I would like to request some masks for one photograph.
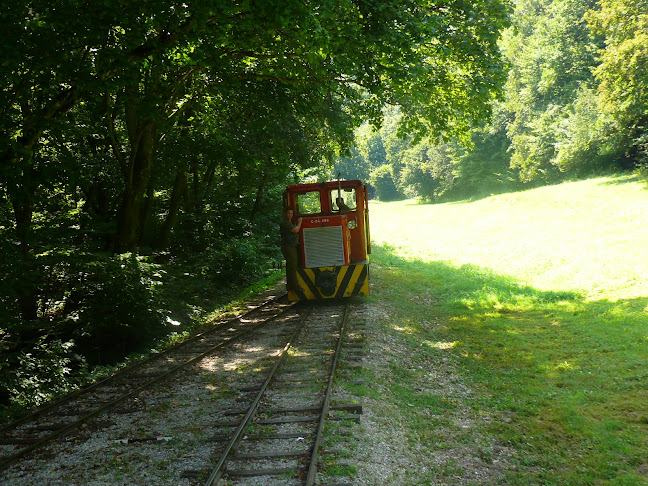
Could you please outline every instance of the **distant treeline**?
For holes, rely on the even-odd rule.
[[[397,123],[401,115],[397,108],[387,109],[385,122],[378,132],[367,124],[356,132],[356,147],[335,163],[338,171],[371,181],[379,198],[417,197],[426,200],[475,197],[600,173],[637,169],[644,172],[648,161],[648,3],[640,0],[517,0],[510,27],[505,31],[499,45],[509,67],[508,77],[501,98],[492,101],[493,111],[491,119],[465,133],[461,139],[432,136],[413,146],[414,137],[398,137]]]

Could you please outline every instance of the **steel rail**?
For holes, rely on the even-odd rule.
[[[266,390],[275,376],[277,371],[287,358],[288,352],[303,329],[306,322],[312,311],[312,307],[309,307],[307,311],[302,317],[299,324],[283,348],[277,360],[269,373],[244,417],[238,426],[221,455],[219,460],[205,483],[205,486],[211,486],[217,484],[224,474],[224,467],[230,454],[243,437],[243,433],[256,413],[262,398]]]
[[[319,447],[323,433],[325,422],[329,411],[335,374],[344,338],[346,323],[348,315],[348,310],[349,304],[345,303],[343,316],[335,352],[330,368],[330,372],[325,395],[322,402],[321,412],[316,432],[313,446],[311,451],[311,455],[305,486],[313,486],[316,480],[318,460],[318,455]]]
[[[137,395],[146,389],[168,378],[183,369],[212,354],[217,350],[251,333],[275,320],[278,316],[287,311],[287,309],[283,309],[278,314],[267,319],[251,327],[240,331],[234,335],[220,342],[206,351],[183,362],[177,365],[173,368],[159,375],[136,388],[104,404],[91,412],[84,415],[80,418],[42,438],[23,449],[11,455],[0,458],[0,471],[3,471],[23,457],[75,429],[94,418],[116,407],[125,401]]]

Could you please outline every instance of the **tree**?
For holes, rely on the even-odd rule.
[[[626,139],[622,143],[630,152],[630,163],[639,162],[648,164],[648,3],[644,0],[601,0],[599,10],[591,10],[587,19],[592,30],[605,38],[605,46],[601,53],[601,62],[595,71],[595,76],[600,83],[598,88],[599,98],[606,112],[611,114],[615,122],[615,129]]]
[[[437,146],[431,146],[426,143],[420,143],[403,153],[402,158],[404,165],[400,175],[399,186],[404,189],[406,194],[412,197],[417,197],[425,201],[432,201],[454,183],[454,164],[449,155],[448,144],[441,144]]]
[[[391,165],[386,164],[373,169],[369,178],[369,182],[375,191],[375,195],[379,200],[388,201],[399,199],[401,195],[396,187]]]
[[[593,83],[591,69],[595,62],[596,46],[591,39],[584,18],[585,13],[596,3],[592,0],[582,3],[565,0],[520,0],[513,17],[513,27],[505,33],[502,44],[503,51],[511,64],[511,69],[505,90],[506,94],[506,107],[513,115],[508,131],[512,150],[511,165],[519,170],[523,180],[532,180],[538,178],[549,180],[557,175],[558,169],[555,163],[556,152],[555,148],[563,133],[562,123],[569,115],[569,110],[581,87]]]
[[[583,87],[576,93],[574,101],[566,106],[565,116],[558,125],[559,130],[555,145],[555,156],[552,162],[562,171],[577,175],[586,175],[594,172],[599,168],[611,166],[613,161],[619,157],[623,150],[618,149],[623,146],[622,137],[616,129],[610,115],[603,110],[594,90],[589,88]]]
[[[349,146],[353,129],[366,120],[380,126],[383,105],[400,106],[403,115],[399,125],[402,134],[456,133],[485,115],[489,97],[499,91],[505,76],[497,45],[498,32],[506,25],[508,9],[504,0],[454,1],[443,3],[417,1],[341,0],[314,3],[258,0],[228,3],[201,0],[180,4],[171,0],[137,3],[120,0],[89,5],[78,0],[20,2],[1,12],[3,68],[0,84],[0,186],[11,202],[11,230],[26,261],[39,252],[29,247],[33,212],[39,201],[39,190],[59,185],[61,176],[81,186],[81,197],[104,201],[102,213],[111,220],[117,210],[112,248],[117,252],[132,251],[149,240],[156,193],[169,205],[159,229],[165,241],[177,220],[181,199],[190,193],[188,176],[202,172],[201,185],[213,190],[221,161],[233,167],[251,169],[261,182],[298,164],[312,164],[315,158],[300,162],[308,151],[324,160]],[[161,161],[161,155],[174,152],[165,145],[198,114],[209,114],[230,128],[218,141],[216,162],[208,161],[205,155]],[[29,288],[22,300],[25,317],[35,317],[35,298]],[[270,115],[250,117],[248,107],[265,107]],[[262,199],[265,182],[250,192],[254,201]],[[67,187],[68,197],[79,198],[75,187]],[[280,103],[274,103],[269,93],[282,93]],[[93,175],[102,161],[101,166],[109,174]],[[256,82],[267,90],[265,96],[254,88]],[[240,140],[245,132],[248,145],[242,150]],[[285,111],[276,124],[268,120]],[[253,135],[262,137],[263,143],[251,142]],[[254,203],[247,213],[254,219]]]
[[[45,160],[36,160],[41,138],[50,134],[50,130],[55,130],[55,121],[73,107],[81,97],[78,80],[87,77],[92,58],[87,42],[78,42],[75,33],[90,37],[96,42],[104,32],[100,27],[91,32],[72,12],[80,6],[78,1],[62,1],[55,9],[43,1],[24,2],[2,9],[0,17],[3,33],[0,44],[3,53],[2,72],[0,79],[0,158],[1,162],[0,183],[6,190],[12,204],[17,237],[24,255],[29,251],[29,241],[36,190],[43,181],[44,172],[41,165]]]
[[[339,173],[343,179],[359,179],[364,181],[368,180],[371,167],[368,162],[355,143],[354,145],[349,148],[349,153],[345,156],[340,156],[335,159],[332,175],[334,177]]]

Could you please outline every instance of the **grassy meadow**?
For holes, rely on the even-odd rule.
[[[373,247],[371,304],[383,308],[388,315],[377,323],[398,345],[407,347],[406,360],[393,358],[386,386],[391,402],[402,405],[404,434],[421,457],[445,457],[443,450],[457,449],[459,443],[471,445],[475,460],[463,461],[449,455],[445,460],[429,462],[429,473],[402,479],[403,484],[453,484],[452,477],[465,479],[454,484],[648,485],[648,189],[632,176],[597,178],[460,203],[420,204],[415,201],[373,202],[370,208]],[[444,369],[453,376],[440,381],[454,384],[442,387],[424,383],[437,363],[447,363]],[[461,426],[458,416],[471,417],[471,427]],[[480,478],[473,470],[482,467],[488,474]]]

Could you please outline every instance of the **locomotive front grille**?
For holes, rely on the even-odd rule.
[[[310,268],[334,266],[340,266],[345,265],[344,242],[342,226],[328,226],[324,227],[303,228],[303,243],[305,262],[305,267]]]

